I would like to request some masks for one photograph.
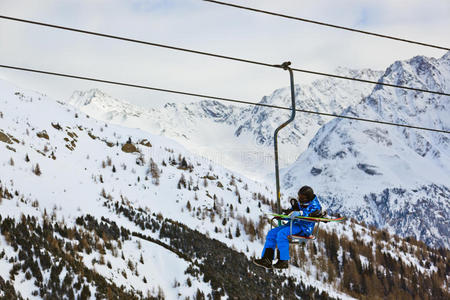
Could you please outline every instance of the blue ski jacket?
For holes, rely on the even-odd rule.
[[[313,200],[309,202],[302,205],[298,202],[297,204],[299,209],[295,211],[294,210],[293,215],[302,216],[308,216],[312,213],[318,210],[321,210],[321,206],[319,202],[317,195]],[[303,233],[308,236],[312,234],[315,223],[297,219],[293,221],[296,225],[300,226]]]

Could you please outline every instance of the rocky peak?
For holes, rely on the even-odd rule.
[[[86,91],[75,91],[70,98],[68,102],[68,103],[78,107],[81,106],[86,106],[90,104],[94,101],[102,98],[109,97],[104,93],[98,89],[94,88]]]
[[[436,220],[426,215],[440,212],[444,216],[449,214],[450,210],[448,202],[448,175],[450,171],[449,139],[445,135],[432,132],[339,119],[335,119],[321,127],[305,151],[294,164],[282,171],[282,181],[285,189],[295,189],[297,182],[304,182],[321,188],[324,200],[329,208],[379,226],[385,226],[404,236],[412,235],[430,244],[448,247],[449,243],[448,229],[441,227],[432,232],[428,228],[435,228]],[[444,104],[448,97],[378,85],[364,100],[349,107],[344,114],[370,119],[441,129],[450,129],[450,106]],[[445,57],[438,59],[417,56],[408,60],[395,62],[386,71],[380,81],[433,90],[450,91],[447,68]],[[444,217],[440,222],[448,226]],[[421,203],[419,209],[413,204]],[[399,190],[406,191],[402,193],[395,193]]]

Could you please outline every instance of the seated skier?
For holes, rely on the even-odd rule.
[[[288,267],[288,262],[290,258],[289,253],[289,243],[288,236],[291,234],[290,229],[290,222],[284,225],[274,228],[268,232],[264,248],[262,254],[262,258],[254,261],[255,264],[269,269],[273,268],[284,269]],[[298,199],[291,199],[292,207],[291,209],[282,211],[285,214],[291,214],[291,216],[314,216],[321,212],[321,206],[316,195],[314,193],[312,188],[308,186],[303,186],[298,192]],[[315,223],[297,219],[292,221],[292,234],[294,235],[311,236]],[[280,253],[279,261],[276,264],[272,265],[272,261],[274,258],[275,249],[277,246]]]

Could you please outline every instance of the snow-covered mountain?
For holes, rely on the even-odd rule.
[[[288,167],[284,172],[284,186],[290,194],[304,181],[316,186],[334,211],[354,215],[359,219],[378,226],[390,226],[396,232],[405,236],[410,234],[431,244],[449,246],[448,218],[449,214],[449,159],[448,138],[445,134],[431,133],[344,120],[332,120],[321,116],[298,113],[294,122],[280,133],[280,152],[281,166]],[[147,110],[110,97],[97,90],[85,92],[75,92],[69,102],[86,113],[102,120],[130,127],[141,128],[150,132],[174,138],[190,150],[252,177],[260,179],[273,170],[272,136],[275,128],[289,116],[290,112],[262,107],[245,107],[228,105],[208,100],[186,104],[169,103],[164,108]],[[315,81],[308,85],[298,84],[295,89],[298,109],[336,113],[346,113],[350,115],[433,128],[449,128],[449,98],[335,79],[326,78]],[[337,73],[346,76],[376,80],[433,90],[449,91],[449,52],[440,59],[432,59],[419,56],[404,62],[396,62],[385,71],[337,69]],[[262,103],[288,107],[290,103],[290,88],[282,88],[263,98]],[[423,200],[428,204],[422,207],[414,204]],[[306,150],[302,157],[297,156]]]
[[[295,88],[296,108],[304,110],[326,112],[334,114],[339,114],[347,107],[358,102],[370,93],[373,87],[369,85],[356,85],[352,82],[331,78],[324,78],[313,82],[309,85],[303,84],[296,84]],[[242,113],[241,118],[244,121],[239,126],[235,133],[237,137],[244,132],[251,132],[255,137],[258,144],[262,144],[273,145],[273,131],[282,123],[289,118],[291,112],[257,106],[248,109]],[[323,124],[330,119],[319,115],[314,115],[303,113],[297,113],[296,118],[286,131],[287,133],[281,132],[279,142],[283,144],[295,146],[297,150],[305,148],[310,139]],[[269,96],[263,97],[260,103],[286,107],[291,107],[291,93],[290,88],[283,88],[277,90]],[[375,71],[368,69],[358,70],[354,70],[343,68],[337,68],[336,73],[342,76],[361,78],[377,81],[383,73],[379,71]]]
[[[417,241],[391,237],[388,233],[351,222],[322,226],[317,239],[304,246],[291,247],[291,266],[286,271],[268,272],[251,264],[251,259],[260,254],[264,237],[270,226],[263,214],[274,206],[272,188],[249,179],[190,152],[175,141],[137,129],[132,129],[99,121],[68,105],[0,81],[0,299],[159,299],[277,299],[312,298],[319,299],[377,297],[423,298],[430,293],[438,299],[448,297],[448,284],[445,269],[446,250],[434,250]],[[417,285],[433,287],[429,289],[416,289]]]
[[[68,296],[66,286],[76,283],[73,292],[77,295],[93,295],[84,299],[93,299],[106,296],[108,292],[137,299],[161,299],[161,293],[168,299],[187,298],[199,299],[199,294],[232,297],[238,293],[236,284],[240,284],[240,276],[254,276],[245,293],[271,294],[276,292],[283,279],[277,275],[269,280],[274,282],[262,289],[256,285],[261,280],[269,282],[268,274],[250,264],[249,258],[260,254],[262,247],[262,238],[270,226],[262,217],[273,206],[271,189],[261,183],[255,182],[192,153],[174,141],[139,130],[109,124],[92,118],[66,104],[57,102],[41,94],[21,89],[0,80],[0,228],[0,297],[4,296],[9,284],[25,298],[40,299],[52,296],[61,299]],[[302,294],[311,288],[314,295],[326,290],[329,295],[346,299],[350,298],[330,285],[312,278],[302,269],[293,267],[290,274],[296,293]],[[225,275],[218,271],[217,263],[231,275],[233,270],[239,274],[236,278],[227,279],[227,286],[217,287],[217,281]],[[293,296],[294,290],[279,292],[286,297]],[[234,259],[239,261],[239,269],[235,265]],[[27,256],[35,258],[31,261],[25,260]],[[221,249],[217,253],[211,249]]]
[[[217,101],[204,100],[187,104],[168,103],[161,109],[145,109],[111,97],[98,90],[92,90],[84,92],[76,91],[68,102],[82,111],[98,119],[133,128],[138,128],[175,139],[187,148],[216,162],[255,178],[263,179],[265,174],[273,171],[273,150],[272,143],[274,130],[289,117],[290,112],[258,106],[248,107],[225,105]],[[295,88],[297,107],[304,110],[340,113],[347,107],[358,102],[370,93],[373,87],[365,84],[356,85],[346,81],[330,78],[315,80],[312,84],[297,84]],[[299,113],[293,123],[280,134],[280,165],[285,166],[295,161],[299,153],[306,149],[307,144],[321,126],[330,119],[322,116]],[[290,87],[277,90],[269,96],[262,97],[261,103],[288,107],[291,105]],[[381,76],[383,72],[373,71],[368,69],[358,70],[339,68],[336,72],[341,75],[376,80]]]
[[[342,119],[335,119],[323,126],[311,141],[307,149],[293,165],[282,171],[283,186],[290,191],[295,190],[300,183],[306,183],[316,187],[330,208],[341,213],[380,227],[386,227],[403,236],[413,236],[435,246],[450,247],[450,135],[441,133],[388,126]],[[351,116],[446,130],[450,131],[450,97],[391,88],[383,86],[377,86],[370,95],[357,104],[349,107],[345,113]],[[437,59],[418,56],[406,61],[398,61],[391,65],[380,79],[384,82],[450,93],[450,51],[442,57]]]

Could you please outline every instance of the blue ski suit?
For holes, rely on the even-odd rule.
[[[264,248],[262,254],[264,256],[265,251],[268,247],[274,249],[278,247],[280,254],[280,260],[290,260],[289,251],[289,245],[288,236],[291,234],[290,229],[290,220],[287,224],[271,229],[266,236],[266,240]],[[299,234],[304,236],[308,236],[312,234],[315,223],[301,220],[296,220],[292,221],[292,234]],[[317,195],[313,200],[308,203],[301,205],[298,202],[298,206],[300,214],[304,216],[309,216],[313,211],[321,210],[321,206],[318,200]],[[295,210],[293,213],[299,215]]]

